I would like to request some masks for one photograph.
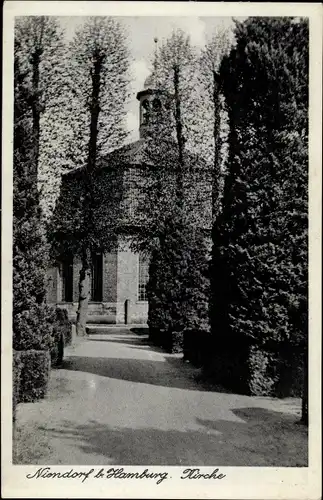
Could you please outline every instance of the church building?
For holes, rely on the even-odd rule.
[[[148,309],[147,290],[149,263],[147,256],[132,251],[124,236],[120,236],[113,249],[104,253],[99,252],[93,256],[92,269],[91,289],[88,310],[88,323],[141,324],[147,322]],[[144,167],[141,153],[149,127],[149,123],[152,116],[161,112],[161,101],[158,96],[158,91],[153,88],[152,81],[149,77],[145,82],[144,89],[137,94],[140,108],[140,139],[113,152],[103,159],[103,163],[109,164],[110,158],[115,164],[119,158],[123,165],[119,180],[126,195],[123,205],[125,218],[131,217],[136,205],[136,189],[131,188],[133,177],[144,172]],[[47,302],[58,306],[67,309],[71,320],[75,320],[78,302],[79,272],[82,264],[78,258],[71,256],[48,271]],[[73,171],[62,176],[62,186],[73,173]]]
[[[147,322],[148,316],[147,286],[149,274],[149,263],[147,255],[132,251],[127,236],[127,231],[133,230],[133,221],[140,192],[136,187],[142,175],[147,175],[148,162],[145,153],[146,138],[151,130],[151,124],[166,117],[168,107],[166,95],[155,87],[152,77],[148,77],[144,85],[144,89],[137,94],[140,114],[139,121],[139,140],[113,151],[103,158],[98,160],[99,172],[98,183],[104,197],[106,190],[122,192],[122,201],[117,203],[122,207],[118,217],[124,221],[125,231],[118,235],[108,252],[97,252],[92,257],[91,289],[88,310],[88,323],[133,324],[143,324]],[[67,309],[71,321],[75,320],[78,307],[79,277],[82,261],[71,254],[48,271],[47,302]],[[210,223],[211,195],[209,179],[207,185],[201,181],[202,177],[200,170],[194,185],[194,195],[198,201],[198,219],[206,218]],[[62,199],[69,199],[68,185],[77,181],[77,177],[82,169],[78,168],[62,176],[60,195]],[[107,173],[111,170],[111,165],[115,165],[116,179],[113,187]],[[105,207],[106,217],[110,217],[109,209]],[[204,206],[201,200],[205,200]]]

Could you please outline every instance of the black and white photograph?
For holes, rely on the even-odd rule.
[[[313,281],[320,275],[317,223],[319,199],[312,198],[310,157],[321,143],[311,139],[310,85],[312,21],[322,13],[314,3],[306,16],[294,3],[279,16],[240,8],[226,16],[216,3],[181,2],[157,3],[146,10],[142,2],[107,2],[71,2],[24,2],[41,5],[37,10],[22,6],[12,16],[8,93],[13,104],[3,121],[11,141],[10,163],[3,163],[4,200],[11,198],[3,231],[11,228],[2,253],[2,264],[10,279],[2,310],[7,322],[3,347],[12,387],[3,403],[9,416],[2,430],[11,429],[6,473],[3,466],[6,498],[52,497],[57,487],[57,498],[85,495],[100,497],[167,498],[234,498],[319,498],[320,450],[310,451],[320,440],[319,403],[320,330],[311,303],[320,304],[320,292]],[[260,477],[244,491],[243,470]],[[287,473],[262,483],[260,473]],[[320,164],[316,162],[316,189],[321,182]],[[279,493],[279,485],[286,481],[286,494]]]

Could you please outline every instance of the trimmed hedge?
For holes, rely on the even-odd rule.
[[[155,345],[164,349],[169,353],[183,353],[183,332],[177,332],[167,329],[149,328],[149,337],[150,341],[154,343]]]
[[[148,312],[148,325],[150,329],[150,339],[170,352],[183,352],[183,333],[187,328],[205,330],[210,327],[209,322],[209,309],[210,287],[209,271],[210,241],[192,222],[185,213],[180,214],[176,209],[176,213],[170,214],[165,221],[165,232],[160,235],[158,244],[151,254],[147,291],[149,307]]]
[[[51,360],[49,351],[33,350],[27,350],[25,351],[20,351],[20,360],[22,364],[21,370],[20,385],[19,393],[21,402],[33,402],[43,398],[46,394],[49,380]]]
[[[272,369],[273,361],[270,356],[270,354],[252,346],[250,350],[249,359],[249,367],[250,373],[249,386],[251,395],[260,396],[267,395],[265,396],[270,396],[274,395],[276,386],[278,379],[278,374]]]
[[[31,350],[42,350],[46,351],[50,349],[52,345],[54,336],[55,311],[52,307],[42,304],[34,304],[29,310],[25,310],[19,313],[13,315],[13,330],[14,334],[13,341],[13,348],[18,351]]]
[[[17,405],[20,401],[20,394],[21,378],[22,366],[23,366],[21,358],[21,352],[17,351],[13,351],[13,382],[12,387],[13,393],[12,397],[13,409],[13,422],[15,422],[16,418],[16,409]]]
[[[170,336],[170,350],[168,350],[172,353],[182,353],[183,351],[183,331],[175,332],[177,331],[172,331],[167,334]]]
[[[203,366],[203,373],[205,377],[210,379],[218,385],[233,392],[240,394],[250,394],[249,379],[250,381],[250,371],[248,362],[249,356],[249,346],[245,343],[244,339],[227,335],[227,337],[217,337],[214,335],[210,335],[209,351],[206,355],[206,360]]]
[[[210,353],[211,341],[211,336],[209,331],[201,330],[185,330],[183,338],[183,347],[184,361],[188,361],[195,366],[200,367],[207,364]]]
[[[263,346],[249,345],[243,342],[243,338],[238,342],[237,338],[220,342],[214,336],[209,346],[209,352],[206,351],[203,366],[203,371],[205,376],[224,388],[237,393],[255,396],[292,397],[301,397],[304,387],[304,365],[302,356],[294,351],[293,356],[288,359],[282,347],[278,352],[272,352]]]

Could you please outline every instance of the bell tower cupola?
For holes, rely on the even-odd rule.
[[[154,39],[156,49],[155,50],[155,57],[153,73],[147,77],[144,83],[144,88],[142,91],[138,92],[136,97],[139,102],[140,109],[139,110],[139,127],[140,139],[150,135],[152,127],[152,125],[162,119],[165,105],[164,92],[158,87],[157,78],[157,38]]]

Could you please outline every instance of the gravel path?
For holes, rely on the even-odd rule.
[[[128,329],[116,328],[99,329],[85,341],[67,349],[63,367],[52,371],[49,394],[45,400],[31,404],[18,405],[18,443],[16,463],[80,465],[107,465],[111,464],[128,465],[289,466],[307,466],[307,429],[299,423],[300,401],[295,399],[277,400],[216,392],[204,387],[195,380],[197,370],[183,362],[178,355],[169,355],[149,345],[146,335],[136,335]]]

